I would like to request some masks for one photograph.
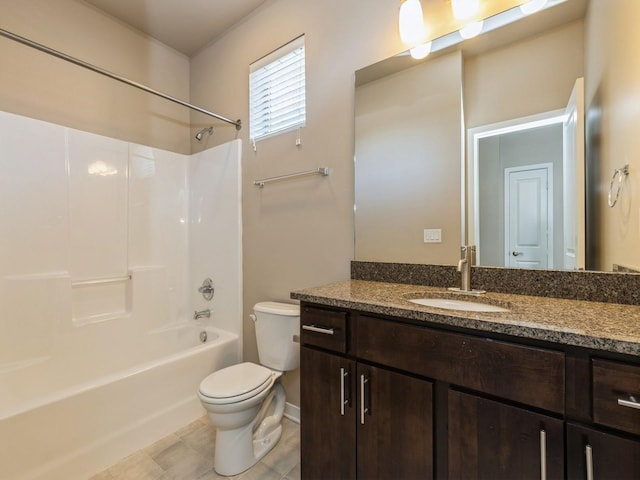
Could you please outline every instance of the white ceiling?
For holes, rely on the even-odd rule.
[[[157,39],[163,43],[189,56],[193,54],[219,36],[266,1],[267,0],[84,0],[88,3],[112,16]]]

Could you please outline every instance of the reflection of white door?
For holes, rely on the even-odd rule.
[[[553,236],[553,181],[552,177],[553,171],[552,164],[542,164],[523,167],[505,168],[505,265],[511,267],[540,268],[553,268],[553,245],[551,240]]]
[[[564,219],[563,268],[570,269],[585,269],[585,182],[584,159],[584,108],[583,79],[579,78],[576,82],[566,109],[566,119],[563,124],[564,145],[563,160],[563,205]]]

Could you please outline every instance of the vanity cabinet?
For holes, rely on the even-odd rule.
[[[312,308],[302,308],[301,335],[301,384],[301,474],[304,479],[433,479],[433,437],[432,384],[428,381],[356,360],[351,356],[344,341],[337,341],[349,326],[346,320],[340,321],[340,312],[324,311]]]
[[[356,418],[355,397],[355,362],[339,355],[324,352],[302,346],[300,350],[301,378],[307,379],[301,382],[301,478],[312,479],[356,479]]]
[[[457,479],[480,478],[490,479],[527,478],[560,479],[564,477],[564,382],[565,370],[564,353],[553,350],[527,346],[445,331],[359,314],[353,320],[354,355],[359,359],[376,362],[435,381],[444,393],[436,409],[444,425],[435,437],[440,450],[449,454],[440,456],[441,464],[437,466],[437,476]],[[486,399],[481,395],[501,398],[504,402]],[[538,413],[541,408],[552,414]],[[511,406],[518,401],[519,407]]]
[[[564,422],[560,419],[453,390],[448,391],[448,477],[454,479],[480,478],[487,479],[564,479]]]
[[[640,366],[593,357],[591,370],[592,378],[592,408],[594,425],[584,426],[570,421],[567,426],[567,441],[568,477],[588,480],[613,479],[619,480],[640,478],[640,441],[637,437],[640,433]]]
[[[565,361],[563,352],[494,340],[489,338],[450,332],[361,314],[354,317],[354,328],[350,335],[354,338],[354,353],[360,359],[378,363],[436,380],[560,414],[564,412]]]
[[[432,424],[433,414],[432,407],[433,391],[431,382],[370,365],[358,361],[357,372],[359,411],[357,422],[357,479],[432,479],[434,474],[433,457],[433,429]]]
[[[585,349],[434,324],[302,302],[301,317],[301,470],[303,479],[514,479],[613,479],[640,478],[640,363],[633,357],[595,353]]]
[[[593,390],[593,421],[598,424],[634,434],[640,435],[640,366],[632,365],[595,358],[592,362]]]
[[[640,441],[614,434],[591,428],[569,423],[567,427],[567,478],[572,479],[599,480],[607,479],[616,480],[636,480],[640,478]]]

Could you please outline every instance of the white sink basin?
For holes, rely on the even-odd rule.
[[[507,312],[511,310],[495,305],[461,299],[437,298],[417,298],[415,299],[409,299],[409,301],[421,305],[444,309],[453,310],[479,312]]]

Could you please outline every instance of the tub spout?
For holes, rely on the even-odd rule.
[[[210,309],[206,309],[201,311],[196,311],[195,310],[193,319],[196,320],[197,320],[204,317],[209,318],[211,317],[211,313]]]

